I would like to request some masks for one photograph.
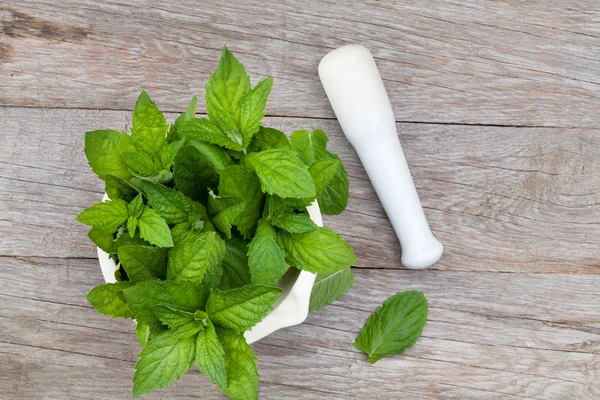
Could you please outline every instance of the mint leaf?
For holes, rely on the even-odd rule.
[[[132,318],[132,314],[124,299],[122,294],[123,290],[131,286],[133,284],[129,282],[120,282],[116,283],[110,283],[96,286],[88,293],[86,297],[90,304],[100,313],[115,318]]]
[[[330,183],[340,168],[341,162],[335,159],[327,159],[315,162],[309,169],[309,172],[313,178],[315,185],[317,194],[320,195],[323,191]]]
[[[128,211],[129,215],[138,218],[140,217],[144,209],[144,207],[143,198],[141,194],[138,194],[130,203],[128,206]]]
[[[186,338],[194,335],[203,329],[208,322],[208,315],[202,311],[199,310],[194,313],[184,311],[165,305],[155,305],[153,308],[155,314],[161,322],[171,328],[172,335],[177,338]]]
[[[189,239],[195,238],[199,236],[205,232],[211,230],[205,229],[194,229],[190,223],[186,222],[187,223],[176,224],[171,230],[171,234],[175,247],[179,243]]]
[[[142,351],[139,356],[139,359],[135,367],[135,372],[133,380],[133,390],[132,395],[135,397],[152,392],[156,389],[167,386],[174,382],[186,373],[193,366],[195,351],[195,337],[190,337],[182,339],[176,338],[168,331],[160,334],[153,338]]]
[[[246,202],[242,197],[232,196],[217,196],[210,190],[208,201],[208,212],[215,227],[225,235],[228,239],[231,238],[231,226],[233,222],[246,208]]]
[[[252,351],[252,349],[247,343],[243,335],[226,329],[219,329],[218,332],[219,337],[225,351],[225,362],[227,374],[227,387],[224,392],[233,400],[258,400],[259,390],[259,376],[257,366],[257,360]]]
[[[184,146],[179,151],[174,159],[173,170],[173,178],[176,188],[192,199],[206,203],[207,199],[207,188],[217,188],[219,179],[212,167],[206,159],[197,149],[192,146]]]
[[[211,381],[224,390],[227,386],[227,376],[225,356],[225,351],[218,336],[214,326],[210,320],[207,320],[207,325],[203,330],[199,331],[196,340],[196,363],[202,373],[206,375]]]
[[[203,306],[203,297],[194,287],[191,283],[184,281],[180,282],[151,280],[137,283],[133,286],[123,290],[125,298],[135,318],[140,322],[153,326],[160,322],[156,316],[153,307],[157,305],[165,305],[180,310],[190,312],[195,312]]]
[[[269,312],[282,291],[280,288],[254,285],[248,285],[243,287],[226,291],[215,290],[209,295],[206,306],[206,310],[212,322],[238,332],[243,332],[249,329],[262,319]]]
[[[302,213],[298,214],[293,214],[290,213],[286,214],[280,215],[273,218],[273,225],[286,231],[292,233],[303,233],[312,231],[318,229],[318,227],[307,214]]]
[[[222,170],[234,164],[232,159],[228,152],[224,149],[218,146],[205,142],[193,139],[188,139],[187,142],[202,154],[202,155],[213,168],[217,173],[221,173]]]
[[[161,159],[157,155],[148,153],[144,150],[140,149],[134,149],[123,153],[123,159],[126,165],[129,167],[130,171],[133,171],[135,176],[142,178],[155,177],[167,172]]]
[[[225,250],[225,245],[222,239],[214,232],[207,232],[195,238],[190,239],[180,243],[169,251],[169,255],[167,271],[167,279],[171,280],[192,279],[199,285],[202,281],[207,271],[211,265],[219,267],[223,258]]]
[[[89,239],[98,247],[105,252],[109,254],[113,252],[114,241],[114,237],[113,233],[101,230],[96,228],[92,228],[88,233]]]
[[[327,274],[318,274],[314,283],[311,294],[309,311],[314,311],[319,310],[345,294],[355,283],[355,278],[350,268],[346,268],[339,271]]]
[[[97,203],[90,207],[85,209],[82,213],[78,215],[75,219],[79,222],[106,232],[115,232],[120,226],[126,222],[129,216],[128,211],[128,206],[126,202],[118,199]]]
[[[321,210],[324,214],[333,215],[338,215],[346,208],[349,196],[349,183],[346,171],[342,163],[340,161],[336,172],[329,183],[325,187],[322,192],[317,198]],[[339,161],[339,157],[332,155],[333,158]]]
[[[130,182],[122,179],[113,175],[108,174],[104,176],[105,186],[105,191],[110,199],[121,199],[127,202],[131,201],[136,197],[139,192]]]
[[[168,142],[171,143],[181,139],[179,131],[182,125],[186,122],[193,120],[196,114],[197,102],[197,97],[193,96],[185,112],[179,115],[169,129],[167,137]]]
[[[320,229],[305,233],[292,234],[281,230],[277,232],[277,236],[286,254],[286,258],[290,264],[300,269],[315,273],[331,273],[348,267],[352,265],[357,261],[353,251],[343,238],[328,228],[318,228]]]
[[[266,150],[276,148],[290,148],[290,144],[289,140],[286,135],[282,132],[278,130],[261,126],[258,132],[255,136],[248,148],[250,151],[254,152]]]
[[[131,235],[135,235],[138,223],[138,219],[132,216],[130,216],[127,221],[127,229],[130,234]]]
[[[248,154],[244,160],[244,163],[256,172],[260,180],[261,186],[263,191],[270,194],[275,194],[283,198],[290,197],[296,198],[311,197],[316,196],[316,191],[314,183],[306,165],[290,150],[285,148],[277,148]]]
[[[131,137],[125,133],[113,130],[98,130],[85,133],[85,153],[90,166],[100,179],[105,180],[107,175],[112,175],[125,180],[129,179],[131,175],[122,158],[122,153],[128,150],[132,145]]]
[[[284,251],[279,247],[275,230],[267,220],[261,219],[255,234],[248,247],[248,262],[253,284],[276,285],[282,275],[286,272],[287,268]]]
[[[143,188],[148,200],[148,202],[156,212],[170,224],[176,224],[188,221],[189,214],[192,212],[193,205],[191,200],[182,193],[164,186],[149,182],[144,182]]]
[[[136,329],[135,331],[136,337],[139,343],[142,347],[145,347],[148,341],[150,334],[151,329],[148,325],[138,322],[136,325]]]
[[[326,146],[328,141],[326,134],[321,130],[316,130],[312,132],[301,130],[293,133],[290,138],[292,147],[299,157],[306,165],[311,166],[317,161],[328,158],[328,154],[326,150]]]
[[[223,169],[220,174],[219,191],[219,195],[224,196],[235,196],[243,198],[246,202],[246,206],[242,213],[235,218],[233,222],[244,237],[249,238],[255,231],[257,222],[260,218],[264,196],[261,190],[260,182],[256,174],[252,171],[241,165],[235,165]]]
[[[234,141],[222,131],[220,127],[206,118],[197,118],[185,123],[180,129],[180,133],[186,137],[197,140],[204,141],[235,151],[241,151],[243,148],[240,141]]]
[[[226,242],[226,250],[222,265],[223,273],[220,284],[221,290],[226,290],[241,287],[252,283],[249,271],[247,254],[248,250],[248,243],[242,239],[234,237]]]
[[[368,319],[355,342],[355,346],[367,354],[369,363],[373,364],[384,356],[392,354],[403,354],[406,348],[413,346],[421,335],[424,326],[426,322],[428,311],[428,303],[422,291],[406,291],[389,297]]]
[[[152,279],[164,279],[166,275],[167,257],[167,249],[148,246],[131,245],[119,247],[118,252],[119,259],[129,278],[133,282],[137,282]]]
[[[162,247],[173,247],[173,242],[171,237],[169,228],[166,222],[160,215],[150,208],[146,207],[138,221],[139,228],[141,237],[150,243]]]
[[[239,114],[239,124],[241,133],[243,140],[242,144],[244,148],[248,146],[254,136],[258,131],[264,116],[264,112],[268,96],[271,90],[273,83],[273,77],[268,78],[259,82],[245,97],[240,107]]]
[[[150,98],[146,92],[142,92],[138,98],[134,110],[132,118],[131,138],[138,149],[140,149],[150,155],[154,155],[158,153],[165,143],[168,126],[164,117],[155,104]]]

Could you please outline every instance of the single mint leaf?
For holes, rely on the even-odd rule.
[[[108,174],[104,176],[105,186],[105,191],[110,199],[121,199],[127,202],[131,202],[135,198],[139,192],[130,182],[122,179],[113,175]]]
[[[142,179],[146,179],[161,176],[166,173],[169,173],[163,165],[163,160],[156,154],[151,154],[142,149],[138,148],[123,153],[123,160],[133,174],[135,176]]]
[[[309,168],[309,172],[313,178],[315,185],[317,194],[320,195],[323,191],[330,183],[340,168],[341,162],[335,159],[324,159],[316,162]]]
[[[148,341],[150,335],[151,327],[143,323],[139,322],[137,322],[135,331],[136,337],[139,343],[142,347],[145,347]]]
[[[255,285],[248,285],[243,287],[226,291],[214,290],[209,296],[206,305],[206,310],[212,322],[219,325],[233,330],[237,332],[243,332],[251,328],[263,318],[272,308],[282,291],[281,288]]]
[[[428,303],[422,291],[405,291],[389,297],[368,319],[355,342],[355,346],[367,354],[369,363],[373,364],[384,356],[395,354],[403,354],[406,348],[413,346],[421,335],[426,322],[428,311]]]
[[[180,127],[186,122],[193,120],[196,114],[197,102],[197,97],[193,96],[185,112],[179,115],[169,129],[167,137],[168,142],[171,143],[181,139],[179,132]]]
[[[119,282],[117,283],[110,283],[96,286],[88,293],[86,297],[90,304],[100,313],[115,318],[132,318],[133,316],[122,295],[123,290],[133,285],[129,282]]]
[[[193,139],[188,139],[187,142],[202,154],[215,171],[220,175],[221,171],[229,166],[234,165],[234,162],[227,150],[215,145],[205,142]]]
[[[216,266],[220,267],[225,251],[225,245],[222,239],[214,232],[207,232],[195,238],[178,243],[169,253],[167,272],[167,279],[174,280],[190,279],[199,284],[201,283],[208,269],[212,266]]]
[[[153,308],[155,314],[163,324],[168,326],[171,330],[174,337],[179,338],[186,338],[195,335],[205,327],[209,320],[207,314],[199,310],[194,313],[183,311],[164,305],[155,305]]]
[[[202,154],[197,149],[192,146],[184,146],[179,151],[174,159],[173,170],[173,178],[176,188],[192,199],[206,203],[207,199],[207,188],[217,189],[219,178],[212,166]]]
[[[252,348],[247,343],[243,335],[226,329],[219,329],[218,332],[219,337],[225,351],[225,362],[227,374],[227,387],[224,392],[232,399],[237,400],[258,400],[259,390],[259,376],[257,366],[257,360],[252,351]]]
[[[150,243],[160,247],[173,247],[173,243],[167,222],[156,212],[147,206],[138,220],[138,224],[141,237]]]
[[[217,196],[210,190],[208,201],[208,213],[215,227],[225,235],[228,239],[231,238],[231,227],[236,218],[246,209],[246,203],[244,198],[235,196]]]
[[[204,141],[235,151],[241,151],[243,148],[240,141],[234,141],[220,129],[221,128],[210,120],[205,118],[196,118],[185,123],[180,129],[180,133],[184,136],[188,138]]]
[[[314,283],[311,294],[309,311],[314,311],[319,310],[341,297],[355,284],[355,278],[350,267],[339,271],[327,274],[318,274]]]
[[[112,175],[125,180],[129,179],[131,175],[127,167],[124,163],[122,157],[123,152],[127,152],[132,145],[131,137],[126,133],[113,130],[98,130],[85,133],[85,153],[90,166],[100,179],[105,180],[107,175]]]
[[[308,171],[308,167],[290,150],[285,148],[277,148],[248,154],[244,161],[245,164],[255,171],[260,180],[263,191],[270,194],[275,194],[283,198],[290,197],[297,198],[312,197],[316,196],[316,189],[312,177]]]
[[[167,262],[167,249],[150,246],[130,245],[119,247],[118,252],[119,259],[129,278],[133,282],[138,282],[151,279],[165,279]]]
[[[223,272],[220,284],[220,289],[225,290],[241,287],[252,283],[248,265],[248,259],[246,255],[248,251],[248,244],[245,240],[235,237],[226,241],[226,250],[222,265]]]
[[[351,266],[357,261],[353,251],[343,238],[328,228],[320,228],[311,232],[294,234],[279,230],[277,234],[278,239],[286,254],[286,258],[290,264],[300,269],[315,273],[332,273]]]
[[[167,145],[163,146],[159,152],[158,156],[160,160],[163,171],[165,171],[163,174],[171,176],[170,170],[174,160],[174,158],[179,150],[183,145],[183,140],[178,140],[180,141],[173,142]],[[171,180],[169,179],[165,183]]]
[[[127,229],[130,235],[135,235],[136,230],[138,225],[138,220],[136,217],[130,216],[127,221]]]
[[[285,134],[277,129],[269,128],[261,126],[258,132],[255,136],[248,148],[250,152],[254,152],[261,151],[276,148],[290,148],[291,146],[289,140]]]
[[[267,220],[261,219],[255,234],[248,247],[248,262],[253,284],[276,285],[282,275],[286,272],[287,268],[284,251],[280,247],[277,242],[277,236],[275,230]]]
[[[227,387],[227,375],[225,357],[225,351],[218,336],[215,328],[211,321],[207,319],[207,325],[203,330],[199,331],[196,340],[196,363],[202,373],[206,375],[213,383],[223,390]]]
[[[189,214],[192,213],[193,205],[192,201],[182,193],[158,184],[145,181],[143,187],[149,203],[153,210],[155,211],[170,224],[176,224],[188,221]]]
[[[75,219],[79,222],[106,232],[114,232],[122,225],[126,222],[129,216],[128,211],[128,206],[126,202],[118,199],[97,203],[90,207],[85,209],[82,213],[78,215]]]
[[[88,233],[89,239],[98,247],[105,252],[109,254],[113,252],[114,241],[114,237],[113,233],[101,230],[96,228],[92,228]]]
[[[272,88],[274,78],[270,77],[262,81],[261,81],[247,94],[242,103],[239,110],[239,126],[243,140],[242,144],[244,148],[248,146],[254,136],[258,131],[263,119],[268,96]]]
[[[151,155],[156,155],[161,149],[166,140],[166,136],[168,128],[165,118],[156,105],[150,98],[146,92],[142,92],[138,98],[134,110],[132,118],[131,137],[136,147]]]
[[[180,282],[151,280],[137,283],[133,286],[123,290],[126,301],[138,322],[144,323],[150,326],[154,326],[160,322],[154,312],[153,306],[161,304],[172,307],[172,308],[193,313],[204,306],[204,304],[206,294],[199,293],[191,283],[184,281]]]
[[[246,206],[242,213],[235,218],[234,223],[242,235],[246,238],[250,238],[256,229],[257,223],[260,218],[264,196],[261,190],[260,182],[257,176],[254,172],[243,166],[238,165],[228,167],[221,171],[220,175],[219,190],[219,195],[224,196],[235,196],[243,198],[246,202]]]
[[[290,138],[292,147],[299,157],[306,165],[311,166],[317,161],[327,158],[328,154],[326,150],[327,141],[328,141],[326,134],[321,130],[316,130],[312,132],[301,130],[293,133]]]
[[[140,217],[144,209],[144,207],[143,198],[141,194],[139,194],[129,203],[128,208],[129,215],[138,218]]]
[[[153,338],[142,351],[139,356],[139,359],[135,367],[135,372],[133,380],[133,390],[132,395],[135,397],[149,393],[156,389],[165,387],[173,383],[187,372],[193,366],[195,351],[195,337],[191,337],[180,339],[173,336],[171,332],[166,331]]]
[[[176,224],[171,230],[171,234],[175,247],[181,242],[198,237],[205,232],[212,230],[207,229],[194,229],[190,223],[186,222],[187,223]]]
[[[349,196],[349,183],[346,171],[342,163],[340,161],[336,172],[330,181],[317,198],[320,209],[322,213],[330,215],[338,215],[346,208]],[[339,161],[339,157],[332,155],[333,158]]]
[[[318,227],[312,220],[308,215],[303,213],[297,214],[287,213],[273,218],[273,225],[286,231],[290,233],[303,233],[312,231],[318,229]]]

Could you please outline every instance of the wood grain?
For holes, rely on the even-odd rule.
[[[193,93],[203,95],[202,85],[216,65],[220,49],[226,43],[242,60],[255,80],[273,75],[276,83],[267,111],[272,116],[333,117],[316,73],[319,60],[330,50],[348,43],[363,43],[373,52],[389,92],[398,121],[414,122],[579,127],[600,127],[600,3],[594,0],[553,1],[431,0],[400,2],[390,0],[341,2],[305,1],[202,1],[106,1],[78,0],[55,2],[36,0],[0,0],[0,104],[14,106],[119,109],[131,109],[138,92],[145,88],[168,111],[182,110]]]
[[[600,273],[600,250],[598,246],[600,234],[600,131],[580,129],[518,128],[480,127],[414,124],[399,124],[398,129],[414,179],[433,231],[447,247],[444,256],[433,268],[445,270],[518,272]],[[128,129],[129,112],[107,111],[13,108],[0,108],[0,119],[5,121],[0,132],[5,139],[0,143],[0,254],[18,256],[75,257],[95,258],[95,249],[86,236],[87,229],[72,220],[82,209],[100,200],[103,186],[88,167],[83,152],[83,131],[103,128]],[[348,208],[342,215],[325,217],[325,224],[343,235],[354,248],[359,258],[358,268],[400,268],[400,247],[382,208],[354,151],[343,136],[336,122],[316,119],[268,118],[265,123],[290,133],[297,129],[324,129],[329,133],[331,149],[342,157],[350,176],[351,196]]]
[[[593,399],[600,395],[600,315],[598,311],[600,277],[587,275],[467,273],[447,271],[357,270],[357,284],[341,300],[319,312],[312,313],[304,324],[277,332],[253,346],[260,361],[262,399],[368,398],[381,399],[410,398],[463,399]],[[133,368],[139,347],[132,332],[132,322],[100,316],[85,302],[85,293],[102,279],[96,260],[4,257],[0,278],[1,308],[0,352],[8,354],[8,363],[0,363],[0,389],[7,398],[37,399],[41,390],[49,398],[128,399]],[[403,356],[388,357],[373,365],[368,364],[364,355],[353,347],[353,341],[365,320],[383,300],[395,292],[409,289],[423,290],[428,297],[430,313],[422,339]],[[193,371],[172,387],[156,393],[148,398],[223,398],[205,378]]]

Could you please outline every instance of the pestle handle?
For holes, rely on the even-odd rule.
[[[415,269],[425,268],[436,262],[442,255],[443,246],[432,234],[424,213],[405,158],[397,133],[394,114],[382,80],[374,60],[368,49],[359,45],[347,45],[331,52],[322,59],[318,69],[320,78],[333,109],[346,136],[355,149],[389,218],[402,247],[402,263],[406,268]]]

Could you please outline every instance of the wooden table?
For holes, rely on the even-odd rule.
[[[278,332],[254,345],[261,374],[262,399],[600,399],[600,2],[593,0],[498,1],[466,0],[220,2],[115,0],[0,0],[0,399],[128,399],[138,347],[130,321],[114,320],[97,314],[85,300],[85,293],[102,281],[94,247],[86,238],[87,229],[72,220],[81,209],[101,199],[103,186],[88,167],[83,152],[83,132],[101,128],[129,129],[131,109],[139,92],[145,89],[172,120],[195,93],[199,96],[225,42],[244,63],[254,80],[275,77],[266,123],[290,133],[297,129],[325,129],[348,170],[352,189],[348,209],[341,216],[325,218],[326,225],[343,234],[357,252],[356,285],[346,296],[324,310],[311,314],[304,324]],[[317,63],[328,51],[347,43],[363,43],[374,53],[395,110],[400,137],[432,229],[447,248],[441,260],[426,271],[408,271],[400,265],[400,247],[355,153],[344,138],[317,77]],[[431,303],[428,323],[419,342],[402,356],[393,356],[371,365],[352,343],[368,315],[388,296],[407,289],[423,290]],[[196,371],[170,388],[150,395],[149,399],[220,399],[224,396]]]

